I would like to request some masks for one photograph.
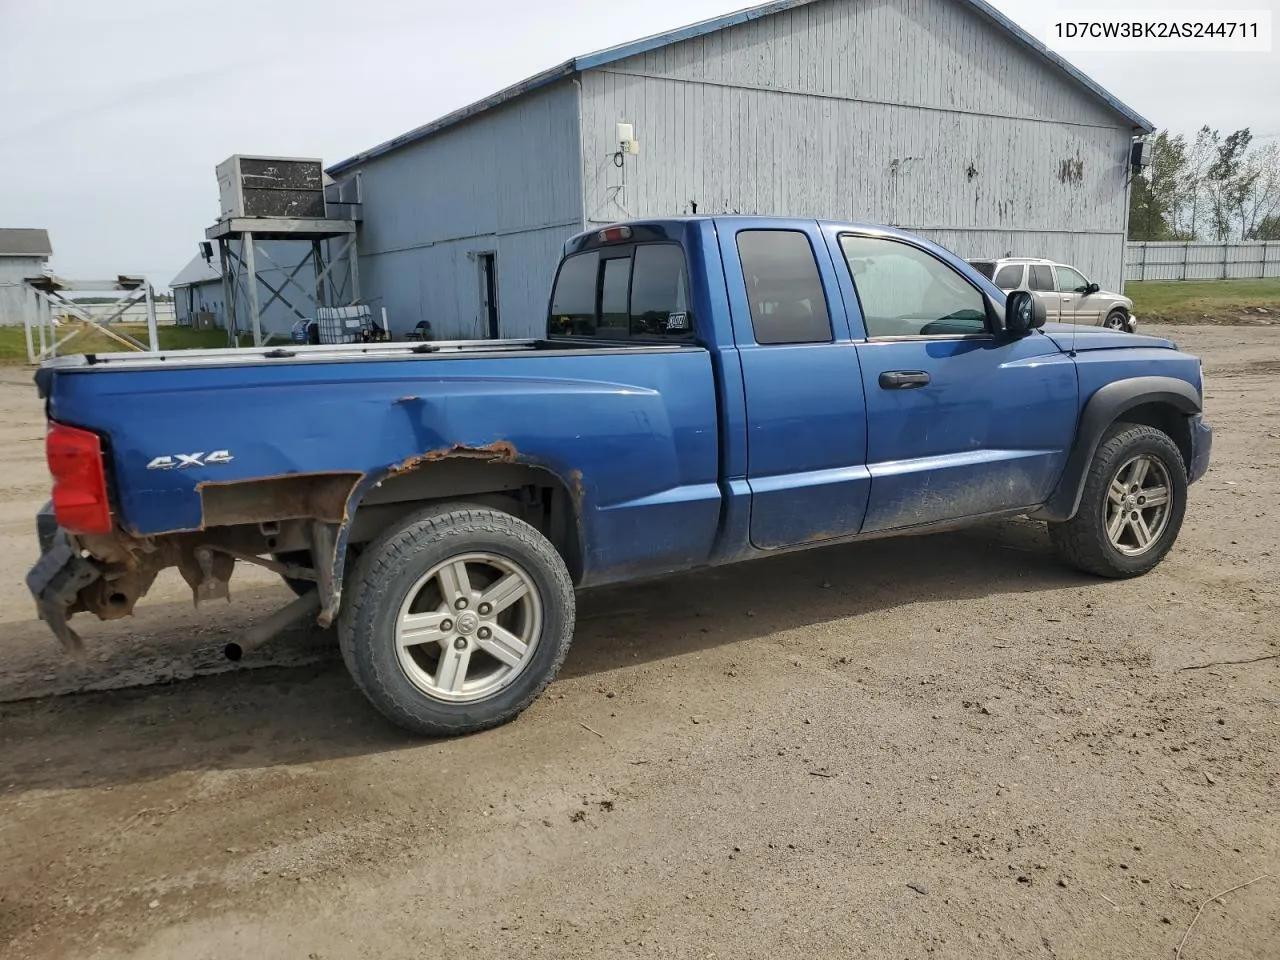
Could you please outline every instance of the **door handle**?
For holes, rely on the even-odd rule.
[[[884,389],[909,389],[921,387],[930,384],[930,377],[928,373],[923,371],[887,371],[879,374],[879,386]]]

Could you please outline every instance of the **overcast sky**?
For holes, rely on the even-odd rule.
[[[491,0],[487,3],[417,0],[0,0],[0,226],[48,227],[55,251],[54,267],[66,277],[95,278],[123,273],[146,273],[163,286],[185,265],[219,211],[214,165],[234,153],[321,157],[328,165],[571,57],[741,8],[749,0]],[[1226,131],[1248,125],[1259,135],[1280,135],[1280,52],[1247,54],[1076,54],[1072,61],[1159,127],[1189,132],[1206,123]],[[1124,8],[1270,9],[1280,30],[1280,0],[1124,0]],[[995,6],[1038,36],[1049,21],[1045,0],[993,0]],[[1109,7],[1109,0],[1057,1],[1069,9]]]

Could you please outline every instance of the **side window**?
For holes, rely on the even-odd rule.
[[[630,336],[635,337],[691,338],[693,333],[692,314],[689,299],[687,274],[683,249],[676,244],[645,244],[635,248],[631,287],[630,312]]]
[[[1029,268],[1028,288],[1033,291],[1051,292],[1055,289],[1052,271],[1048,265],[1040,264],[1033,264]]]
[[[995,268],[994,262],[990,261],[981,261],[975,260],[969,262],[978,272],[988,279],[992,279]]]
[[[553,289],[548,329],[548,335],[571,336],[594,336],[596,327],[596,286],[599,263],[599,252],[590,252],[568,258],[562,264]]]
[[[1058,278],[1058,292],[1082,292],[1088,283],[1079,272],[1070,267],[1062,265],[1057,265],[1056,270]]]
[[[996,275],[993,282],[1002,290],[1014,290],[1019,288],[1022,283],[1024,271],[1024,265],[1010,265],[1001,269]]]
[[[751,314],[755,341],[761,345],[826,342],[832,341],[832,330],[826,300],[814,254],[806,234],[797,231],[751,230],[737,234],[737,242]]]
[[[908,244],[885,238],[843,235],[841,244],[860,302],[869,337],[949,336],[982,334],[986,332],[986,302],[981,293],[947,265],[926,252]]]

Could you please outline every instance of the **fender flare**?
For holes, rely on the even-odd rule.
[[[315,522],[312,526],[312,557],[325,557],[325,561],[315,563],[322,603],[317,621],[324,629],[335,623],[340,610],[349,539],[357,511],[369,492],[383,482],[410,469],[416,469],[430,463],[455,458],[470,458],[511,463],[540,470],[556,481],[569,493],[579,551],[585,551],[584,509],[585,492],[582,474],[576,470],[569,471],[568,478],[540,461],[508,453],[505,446],[499,448],[500,454],[489,448],[471,448],[458,446],[441,455],[429,454],[367,474],[353,486],[346,501],[342,521],[338,523]]]
[[[1088,470],[1105,431],[1127,411],[1148,404],[1164,404],[1189,417],[1202,412],[1202,399],[1196,388],[1186,381],[1170,377],[1146,376],[1116,381],[1099,388],[1085,405],[1078,424],[1075,441],[1056,489],[1046,504],[1032,515],[1033,519],[1061,522],[1071,519],[1078,511]]]

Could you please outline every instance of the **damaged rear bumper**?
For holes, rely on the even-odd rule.
[[[50,501],[37,513],[36,522],[42,556],[26,575],[26,583],[35,600],[39,617],[44,620],[68,652],[79,653],[83,647],[80,638],[69,626],[70,612],[82,590],[100,578],[103,574],[97,565],[83,557],[77,540],[58,526]]]

